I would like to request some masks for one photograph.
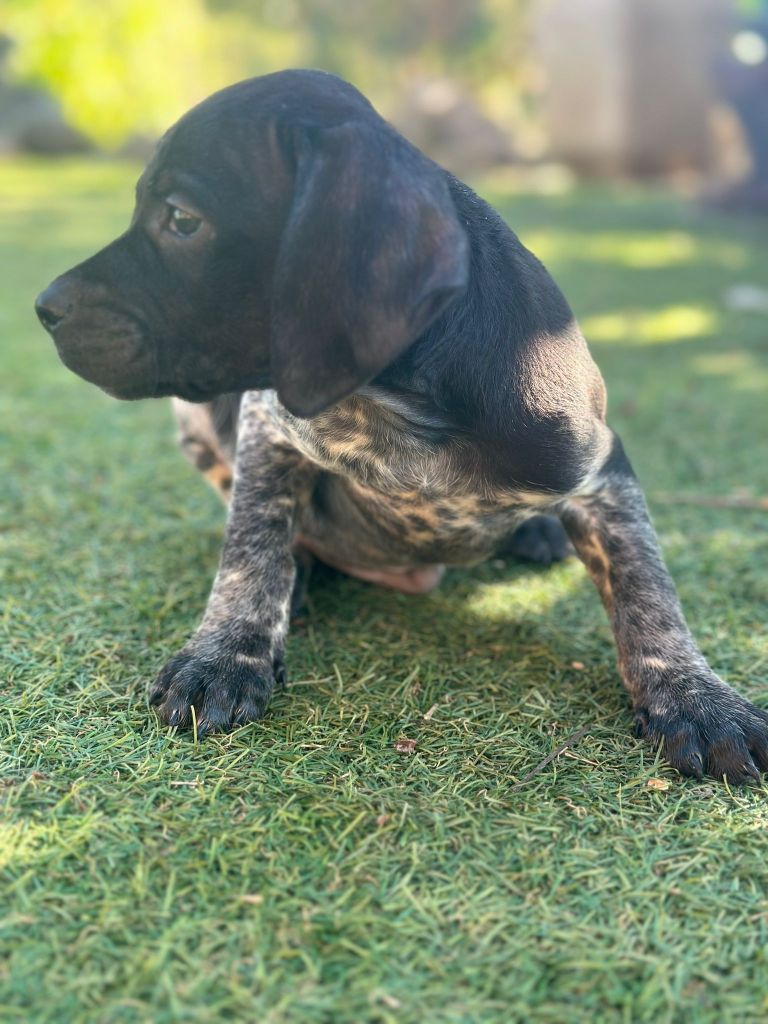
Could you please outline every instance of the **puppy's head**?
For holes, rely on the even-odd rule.
[[[55,280],[37,299],[36,309],[67,367],[119,398],[175,396],[203,401],[228,391],[274,386],[288,410],[307,417],[338,401],[375,376],[419,336],[467,282],[467,240],[457,220],[444,173],[393,131],[354,88],[325,73],[293,71],[251,80],[218,92],[188,113],[167,133],[138,183],[135,213],[128,231],[100,252]]]

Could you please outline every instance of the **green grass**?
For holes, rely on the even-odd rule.
[[[0,164],[0,276],[3,632],[0,864],[0,1019],[16,1022],[414,1022],[758,1022],[768,1015],[768,792],[681,780],[632,736],[604,613],[579,563],[542,571],[497,562],[450,575],[435,596],[407,598],[329,575],[313,587],[309,617],[291,635],[288,653],[293,684],[263,722],[202,744],[160,728],[145,706],[145,685],[196,625],[216,564],[223,519],[219,503],[176,452],[167,403],[118,404],[64,370],[30,310],[34,295],[50,278],[110,239],[128,220],[134,169],[113,164]],[[670,497],[768,493],[767,317],[727,311],[721,296],[734,282],[768,283],[768,224],[715,218],[658,193],[587,191],[570,196],[490,195],[558,278],[588,330],[609,386],[612,416],[645,483],[664,547],[695,632],[713,666],[758,703],[768,702],[768,528],[764,512],[670,503]],[[576,746],[518,789],[514,785],[571,733],[584,725],[589,732]],[[403,736],[418,741],[411,756],[394,749]],[[651,777],[669,781],[666,791],[648,788]]]

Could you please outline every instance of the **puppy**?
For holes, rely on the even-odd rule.
[[[487,204],[398,135],[354,88],[329,73],[288,70],[228,87],[194,108],[167,133],[138,183],[135,213],[127,233],[55,281],[37,300],[37,312],[68,368],[120,399],[176,396],[184,449],[231,503],[221,561],[201,624],[183,649],[165,665],[150,690],[150,702],[168,725],[189,726],[194,708],[198,734],[229,729],[263,716],[275,685],[284,680],[283,654],[299,551],[303,563],[309,554],[360,578],[415,594],[437,585],[445,565],[470,565],[504,550],[549,561],[567,553],[567,535],[597,586],[615,633],[620,671],[631,699],[638,732],[663,743],[666,757],[682,774],[746,782],[768,768],[768,714],[734,692],[707,665],[690,634],[648,517],[642,493],[617,436],[606,426],[604,386],[566,301],[546,271]]]

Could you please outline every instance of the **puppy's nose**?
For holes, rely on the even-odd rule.
[[[49,331],[53,331],[65,318],[71,312],[73,304],[59,281],[55,281],[37,297],[35,304],[35,310],[42,325]]]

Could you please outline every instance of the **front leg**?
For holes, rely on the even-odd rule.
[[[598,588],[612,624],[618,651],[619,667],[634,706],[637,734],[662,741],[666,759],[683,774],[699,777],[704,773],[736,784],[759,778],[759,770],[768,771],[768,714],[740,696],[710,669],[690,634],[646,509],[643,495],[617,437],[607,463],[580,495],[570,497],[559,510],[566,530]]]
[[[271,396],[255,392],[244,395],[240,417],[235,465],[235,483],[219,567],[201,624],[183,649],[165,665],[151,688],[149,698],[162,721],[172,726],[190,726],[194,709],[198,735],[226,730],[263,716],[275,685],[284,682],[283,652],[295,571],[292,544],[297,509],[307,493],[312,471],[283,433]]]

